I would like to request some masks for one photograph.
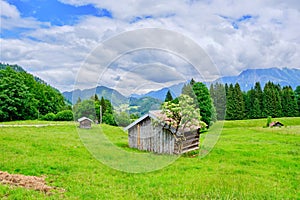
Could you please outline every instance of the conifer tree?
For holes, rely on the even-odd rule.
[[[217,84],[211,84],[210,87],[210,93],[211,97],[213,100],[214,106],[216,111],[217,119],[220,120],[224,120],[225,118],[226,102],[226,98],[225,89],[224,85],[220,83],[215,83]]]
[[[192,78],[189,84],[192,86],[196,83],[194,79]]]
[[[297,86],[295,92],[295,94],[298,106],[298,113],[300,117],[300,86]]]
[[[198,82],[193,84],[192,88],[196,96],[197,102],[199,106],[200,111],[202,118],[203,121],[209,126],[212,119],[212,105],[213,107],[212,101],[210,96],[209,91],[205,84],[201,83],[202,82]]]
[[[245,98],[245,113],[246,117],[250,119],[254,118],[253,115],[253,111],[255,96],[255,91],[252,87],[246,94],[244,100]]]
[[[97,94],[94,95],[94,100],[97,101],[99,101],[99,98]]]
[[[100,108],[100,103],[101,103],[99,99],[97,94],[95,94],[93,98],[94,100],[95,109],[96,115],[96,119],[99,123],[100,121],[100,111],[101,113]]]
[[[245,111],[245,105],[243,97],[243,94],[240,88],[240,86],[237,82],[234,87],[234,97],[235,97],[234,99],[236,112],[235,113],[235,119],[241,120],[239,119],[244,119]]]
[[[102,95],[100,102],[98,101],[95,102],[95,108],[97,117],[99,116],[100,123],[102,121],[104,123],[111,125],[117,125],[115,120],[114,119],[114,109],[111,103],[108,99],[104,99],[104,98]],[[101,110],[101,114],[102,120],[100,120],[100,108]],[[98,106],[99,104],[99,108]],[[100,103],[97,103],[98,102]]]
[[[281,93],[280,88],[279,86],[269,81],[265,86],[264,88],[263,95],[263,109],[264,107],[263,114],[264,116],[281,117],[282,115],[282,109],[280,93]]]
[[[247,92],[247,97],[245,100],[245,110],[247,114],[247,118],[252,119],[260,118],[262,117],[263,99],[263,93],[259,82],[256,82],[255,85],[256,86]],[[257,101],[256,103],[254,102]]]
[[[234,94],[234,88],[232,84],[230,84],[227,90],[226,101],[226,117],[224,117],[228,120],[232,120],[235,119],[235,104],[234,97],[235,99]]]
[[[102,110],[101,114],[102,112],[102,116],[103,118],[103,114],[104,114],[106,110],[106,105],[105,100],[102,95],[100,102],[100,105]]]
[[[262,110],[263,106],[263,92],[261,86],[259,82],[256,82],[255,85],[254,89],[255,93],[255,98],[257,98],[260,105],[260,110]],[[260,116],[258,117],[262,117],[261,115],[262,115],[261,113]]]
[[[259,98],[255,98],[252,109],[251,114],[251,116],[252,114],[251,119],[256,119],[261,117],[261,112],[262,114],[260,105],[261,104],[259,100],[257,99]]]
[[[291,86],[284,86],[282,90],[282,111],[283,116],[288,117],[296,117],[298,114],[298,107],[296,97],[294,92]]]
[[[165,102],[168,102],[173,100],[172,94],[171,93],[169,89],[168,91],[165,98]]]
[[[226,97],[228,95],[228,91],[229,87],[227,83],[225,83],[225,91]]]
[[[198,105],[196,96],[194,92],[191,84],[184,84],[183,89],[182,87],[182,91],[181,93],[185,95],[187,95],[192,98],[194,103],[193,103],[197,109],[198,107]]]

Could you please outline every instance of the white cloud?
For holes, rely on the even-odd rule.
[[[16,7],[12,5],[9,4],[3,0],[1,0],[0,3],[1,12],[1,16],[9,18],[16,18],[20,17],[20,15]]]
[[[7,1],[0,0],[0,4],[1,12],[0,17],[1,15],[1,32],[3,32],[3,30],[8,30],[16,28],[26,28],[28,29],[33,28],[37,28],[42,25],[45,26],[49,26],[49,23],[44,23],[40,22],[35,19],[30,17],[24,18],[23,19],[20,15],[20,13],[14,5],[11,5],[6,2]]]
[[[75,80],[75,75],[91,51],[95,49],[101,42],[126,31],[144,28],[163,28],[177,32],[186,36],[200,45],[216,65],[218,69],[201,68],[201,74],[204,79],[213,79],[221,75],[235,75],[247,68],[258,68],[281,67],[299,68],[300,58],[299,54],[300,50],[300,2],[296,0],[239,1],[235,0],[227,1],[220,0],[206,1],[124,1],[71,0],[61,0],[62,2],[77,6],[91,4],[99,8],[105,8],[112,13],[113,18],[88,16],[81,18],[78,24],[71,26],[46,26],[32,18],[22,18],[17,8],[1,0],[1,29],[12,29],[18,27],[34,28],[32,30],[22,33],[23,38],[15,39],[1,38],[1,61],[18,64],[25,67],[29,71],[37,74],[50,83],[61,90],[72,90],[71,82]],[[103,82],[112,86],[117,85],[126,73],[128,81],[117,86],[122,90],[136,90],[136,81],[144,85],[139,91],[146,91],[149,85],[156,87],[161,84],[148,79],[156,73],[149,73],[146,78],[137,73],[129,73],[130,67],[135,64],[142,66],[149,63],[144,55],[140,61],[125,58],[121,59],[123,68],[117,72],[112,69],[108,70]],[[163,38],[159,35],[155,38],[145,34],[144,37],[151,37],[152,41],[145,41],[143,37],[136,37],[135,40],[123,38],[122,42],[118,41],[114,44],[116,48],[103,51],[87,61],[91,70],[84,75],[84,80],[93,80],[92,84],[97,83],[99,74],[93,72],[99,72],[98,68],[105,59],[115,56],[124,49],[135,48],[138,43],[145,43],[149,46]],[[164,38],[165,44],[172,44],[173,50],[195,62],[202,62],[198,51],[192,51],[186,52],[178,38]],[[166,60],[166,56],[156,54],[151,60],[152,64],[156,58],[156,63],[169,66],[176,64],[175,59],[173,63]],[[178,73],[194,74],[186,68],[178,68]],[[253,16],[248,20],[238,20],[246,15]],[[236,23],[237,29],[233,27],[232,23]],[[131,23],[136,17],[141,18]],[[166,84],[174,83],[166,80]],[[125,61],[129,64],[124,68]],[[155,71],[161,76],[161,71]]]

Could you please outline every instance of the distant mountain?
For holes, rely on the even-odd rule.
[[[106,99],[110,100],[115,107],[120,107],[120,105],[124,104],[128,104],[129,113],[140,115],[142,115],[146,113],[150,110],[154,110],[159,109],[162,102],[161,100],[150,97],[146,97],[146,96],[138,98],[132,97],[126,97],[121,94],[117,91],[113,89],[103,86],[97,86],[99,87],[81,90],[78,89],[73,91],[67,92],[63,92],[63,96],[68,100],[74,104],[76,103],[79,97],[83,100],[88,99],[96,93],[100,99],[102,96]]]
[[[290,85],[295,89],[300,83],[300,69],[293,69],[285,68],[281,69],[277,68],[268,68],[266,69],[248,69],[243,71],[237,76],[226,76],[213,81],[213,83],[218,82],[230,84],[230,83],[234,84],[238,82],[240,84],[242,91],[247,91],[254,87],[255,82],[260,82],[262,87],[269,81],[271,81],[282,86]],[[96,93],[99,97],[103,96],[103,97],[112,101],[113,105],[119,105],[125,103],[135,102],[135,99],[143,99],[143,101],[149,102],[150,100],[144,97],[151,97],[151,105],[157,105],[156,99],[163,103],[166,96],[168,90],[170,90],[174,98],[180,95],[182,88],[185,83],[180,83],[174,85],[157,90],[153,91],[143,94],[133,94],[128,98],[124,96],[117,91],[104,86],[98,86],[95,90],[95,88],[81,90],[77,90],[69,92],[63,92],[64,97],[74,104],[77,100],[79,96],[82,99],[87,99]],[[210,83],[204,83],[209,87]],[[140,106],[142,106],[143,102],[139,102]],[[72,95],[74,96],[72,101]]]
[[[237,76],[226,76],[213,81],[213,83],[217,82],[230,84],[230,83],[234,84],[238,82],[240,86],[243,91],[247,91],[254,87],[256,82],[260,82],[262,87],[269,81],[271,81],[282,86],[286,86],[288,85],[292,86],[292,88],[296,89],[296,86],[300,85],[300,69],[293,69],[285,68],[281,69],[277,68],[268,68],[266,69],[248,69],[243,71]],[[139,95],[134,94],[131,96],[137,98],[148,97],[152,97],[164,101],[166,94],[169,88],[174,98],[180,95],[184,83],[180,83],[167,88],[163,88],[159,90],[149,92],[145,94]],[[205,83],[208,87],[212,82]]]
[[[250,90],[254,86],[256,82],[260,82],[262,87],[269,81],[273,82],[282,86],[286,86],[288,85],[292,86],[292,88],[296,89],[296,86],[300,85],[300,70],[298,69],[293,69],[285,68],[281,69],[277,68],[269,68],[265,69],[248,69],[243,71],[237,76],[226,76],[218,79],[213,82],[218,82],[230,84],[230,83],[234,84],[238,82],[240,84],[242,91],[246,91]]]
[[[155,91],[151,91],[147,93],[139,95],[135,94],[133,94],[130,96],[136,98],[151,97],[157,99],[161,100],[159,101],[164,101],[164,100],[169,89],[171,93],[173,97],[173,98],[178,97],[181,93],[182,88],[185,83],[178,83],[180,84],[171,85],[173,86],[163,88]]]
[[[128,99],[117,91],[113,89],[103,86],[98,86],[95,88],[93,88],[81,90],[78,89],[73,91],[68,92],[64,92],[62,93],[65,98],[74,104],[76,103],[79,97],[83,100],[85,99],[89,99],[92,96],[96,94],[97,94],[100,99],[102,96],[106,99],[110,100],[114,106],[119,105],[126,103],[128,103]]]

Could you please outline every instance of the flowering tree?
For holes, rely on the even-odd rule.
[[[187,129],[192,130],[200,127],[201,129],[205,129],[207,125],[202,121],[201,120],[200,112],[198,107],[194,105],[194,101],[190,96],[186,95],[181,95],[178,97],[179,103],[175,103],[171,101],[167,102],[165,102],[162,106],[162,113],[166,115],[166,120],[165,118],[166,123],[165,127],[167,126],[168,128],[172,133],[175,138],[176,141],[179,146],[179,150],[181,151],[182,146],[182,142],[185,140],[184,133]]]

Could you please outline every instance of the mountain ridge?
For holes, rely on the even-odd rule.
[[[235,76],[224,76],[212,82],[214,83],[219,82],[223,83],[232,84],[239,83],[242,90],[246,91],[250,90],[254,86],[256,82],[260,82],[262,87],[269,81],[276,83],[274,84],[279,84],[282,86],[286,86],[290,85],[295,90],[296,86],[300,85],[300,69],[290,68],[278,68],[272,67],[274,68],[258,69],[247,69],[241,72],[239,75]]]
[[[83,99],[81,100],[87,99],[96,94],[97,94],[99,98],[104,97],[104,98],[109,100],[115,105],[119,105],[127,102],[128,100],[129,99],[116,90],[110,88],[105,86],[98,86],[94,88],[84,89],[82,90],[78,89],[72,90],[74,91],[63,92],[64,97],[74,104],[77,102],[78,98]]]
[[[282,86],[290,85],[294,90],[300,83],[300,69],[290,68],[274,68],[258,69],[248,69],[244,70],[236,76],[226,76],[219,78],[214,81],[205,83],[209,87],[211,83],[215,83],[217,82],[225,84],[234,84],[238,82],[240,86],[243,91],[247,91],[254,87],[256,82],[260,82],[262,87],[269,81],[273,82]],[[132,94],[128,97],[125,96],[113,89],[103,86],[97,86],[100,87],[107,88],[107,94],[112,93],[116,93],[121,99],[121,103],[128,102],[130,98],[134,98],[139,99],[145,97],[151,97],[155,99],[159,99],[160,101],[164,101],[167,91],[170,90],[173,97],[179,96],[182,88],[185,83],[183,82],[172,85],[171,87],[166,87],[143,94]],[[89,98],[96,93],[90,92],[95,90],[95,88],[81,90],[90,90],[89,95],[85,95],[82,99]],[[72,91],[68,92],[63,92],[63,94],[66,98],[65,94],[71,95]],[[113,102],[115,99],[108,95],[105,96],[105,98],[112,99]],[[78,97],[76,91],[78,90],[74,90],[76,95],[75,96],[75,104]],[[102,96],[100,92],[96,94],[100,97]],[[68,99],[73,97],[68,96],[67,100]]]

